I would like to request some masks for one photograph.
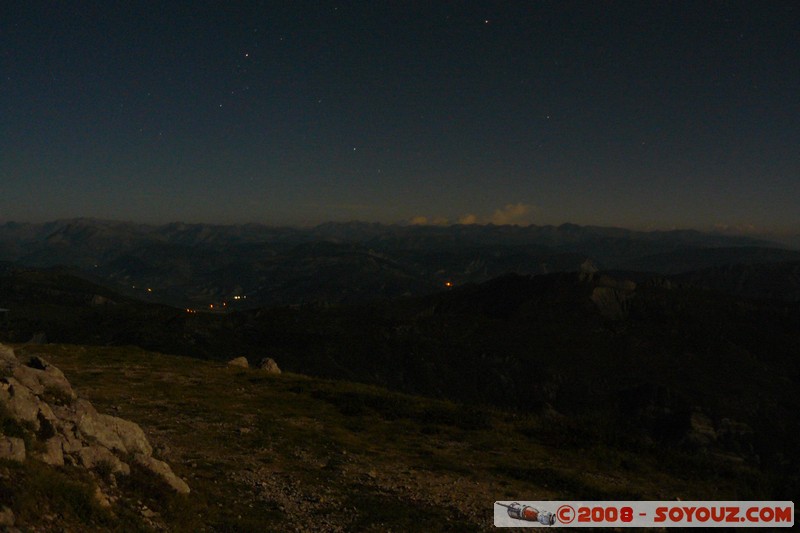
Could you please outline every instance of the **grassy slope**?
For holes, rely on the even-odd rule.
[[[18,348],[20,352],[38,352],[63,370],[80,395],[90,400],[99,410],[135,421],[143,427],[157,451],[193,489],[188,499],[169,495],[140,473],[120,482],[115,494],[121,495],[111,516],[91,503],[92,479],[30,463],[23,468],[6,463],[0,465],[0,494],[12,504],[22,529],[125,529],[164,526],[175,531],[410,530],[463,531],[491,529],[492,502],[499,499],[739,499],[758,495],[758,474],[739,464],[700,460],[672,451],[631,452],[594,444],[591,435],[578,426],[558,417],[514,415],[498,411],[459,407],[453,403],[398,394],[377,387],[287,374],[276,376],[183,357],[153,353],[134,348],[119,348],[49,345]],[[42,508],[40,498],[52,501]]]

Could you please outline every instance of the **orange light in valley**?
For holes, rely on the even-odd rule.
[[[214,304],[209,304],[209,308],[213,309],[214,308]]]
[[[448,281],[446,283],[445,281],[445,286],[448,287],[452,287],[452,282]]]

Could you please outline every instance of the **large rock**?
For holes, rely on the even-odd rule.
[[[12,460],[13,461],[24,462],[26,457],[26,453],[24,441],[20,438],[14,437],[7,437],[3,435],[0,435],[0,459]]]
[[[152,448],[144,432],[138,424],[115,416],[101,414],[100,417],[102,421],[118,435],[124,446],[127,453],[141,453],[147,455],[152,455]]]
[[[107,448],[125,453],[142,453],[146,455],[152,455],[152,448],[140,426],[130,421],[109,415],[100,414],[87,412],[79,419],[77,427],[82,434],[93,438]]]
[[[146,469],[160,476],[172,489],[181,494],[189,494],[190,489],[186,482],[172,472],[168,464],[164,462],[143,454],[136,454],[135,458],[136,462]]]
[[[259,362],[258,368],[269,373],[280,374],[281,371],[276,362],[271,358],[264,358]]]
[[[230,366],[234,366],[238,367],[249,368],[249,364],[247,358],[245,357],[238,357],[236,358],[231,360],[226,363]]]
[[[123,453],[127,453],[127,448],[117,432],[106,424],[99,414],[85,413],[79,419],[76,426],[82,437],[92,439],[101,445],[111,450],[116,450]]]

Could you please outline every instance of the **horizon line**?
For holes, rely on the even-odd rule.
[[[788,230],[760,229],[752,227],[717,225],[707,228],[674,225],[669,227],[649,226],[645,227],[627,226],[612,224],[580,224],[567,221],[560,223],[532,223],[522,224],[518,223],[498,224],[492,222],[474,223],[416,223],[409,219],[392,222],[372,221],[360,219],[338,220],[328,220],[313,224],[276,224],[256,221],[238,222],[208,222],[177,220],[165,222],[148,222],[129,219],[118,219],[88,216],[76,216],[37,221],[6,219],[0,219],[0,225],[16,224],[23,225],[42,225],[82,221],[111,224],[126,224],[153,227],[161,227],[175,225],[229,227],[246,226],[280,229],[309,230],[328,225],[365,225],[391,227],[447,228],[466,227],[501,228],[539,228],[571,226],[585,228],[621,230],[642,233],[696,232],[713,235],[732,235],[748,237],[771,235],[776,236],[800,236],[800,230]]]

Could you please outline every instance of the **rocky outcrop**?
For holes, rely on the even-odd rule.
[[[594,262],[588,257],[579,267],[579,279],[582,281],[591,281],[593,278],[595,273],[597,273],[598,269]]]
[[[590,298],[604,317],[613,320],[623,320],[627,318],[630,306],[630,302],[635,295],[636,283],[632,281],[624,280],[616,280],[602,274],[597,281]]]
[[[157,475],[177,493],[188,494],[190,490],[187,484],[172,472],[169,464],[152,457],[153,450],[140,426],[128,420],[100,413],[86,400],[79,398],[62,372],[39,356],[31,356],[20,360],[10,348],[0,345],[0,418],[5,419],[2,427],[14,429],[14,436],[0,433],[0,458],[23,462],[31,458],[53,465],[79,465],[91,470],[101,468],[115,475],[127,475],[131,473],[130,458],[139,466]],[[33,450],[26,450],[25,441],[36,442]]]
[[[684,444],[694,448],[704,448],[713,444],[717,439],[713,421],[699,409],[694,409],[690,416],[689,423],[689,429],[684,439]]]
[[[60,396],[67,401],[73,400],[77,397],[68,381],[61,371],[38,356],[31,356],[26,361],[22,361],[23,364],[17,364],[13,369],[13,376],[21,383],[30,389],[35,394],[40,396],[46,392],[52,395]]]
[[[259,362],[258,367],[259,369],[269,373],[280,374],[281,371],[276,362],[271,358],[264,358]]]
[[[595,287],[592,292],[591,297],[592,302],[596,305],[602,316],[611,320],[622,320],[627,317],[629,309],[629,303],[633,295],[633,291],[627,291],[609,287]]]
[[[242,356],[243,357],[238,357],[227,362],[228,366],[232,366],[245,368],[249,368],[249,364],[247,358]]]

